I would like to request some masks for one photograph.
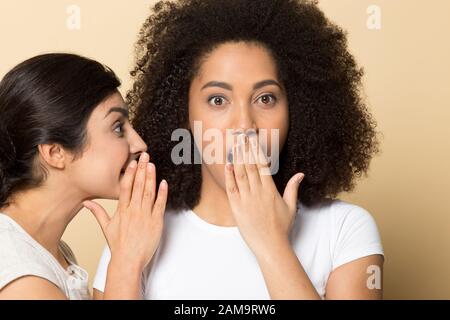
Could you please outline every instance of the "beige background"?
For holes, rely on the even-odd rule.
[[[382,152],[372,163],[369,177],[361,181],[354,193],[341,197],[367,208],[376,219],[381,233],[386,255],[384,286],[386,299],[450,299],[450,127],[447,123],[450,119],[450,42],[447,37],[450,30],[450,1],[444,0],[423,1],[415,0],[321,0],[320,5],[327,15],[349,32],[349,47],[367,73],[364,79],[367,101],[379,124],[379,130],[383,133]],[[36,54],[52,51],[65,51],[83,54],[105,63],[115,70],[123,82],[122,93],[130,87],[129,71],[133,62],[133,46],[139,29],[154,1],[135,0],[131,1],[45,0],[1,0],[0,5],[0,35],[1,47],[0,78],[17,63]],[[103,236],[93,217],[83,210],[69,227],[64,237],[76,253],[81,265],[87,269],[93,279],[99,256],[104,245]],[[382,30],[369,30],[366,25],[368,17],[366,10],[370,4],[379,5],[382,15]],[[71,30],[67,27],[67,7],[73,3],[81,8],[81,30]],[[104,201],[110,212],[114,212],[115,201]]]

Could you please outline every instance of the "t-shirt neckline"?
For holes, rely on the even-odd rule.
[[[237,226],[223,226],[217,225],[210,223],[203,219],[195,213],[192,209],[187,209],[189,210],[185,210],[185,214],[188,219],[196,225],[210,232],[214,232],[214,233],[234,235],[239,234],[239,230]]]

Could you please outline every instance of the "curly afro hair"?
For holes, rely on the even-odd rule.
[[[376,124],[360,96],[361,79],[363,72],[347,49],[346,32],[328,20],[317,6],[317,1],[295,0],[179,0],[158,2],[154,7],[154,11],[143,25],[136,47],[137,60],[132,75],[135,83],[126,96],[132,112],[133,125],[147,143],[151,156],[157,167],[158,177],[167,179],[171,190],[167,206],[173,209],[192,208],[199,202],[202,179],[200,165],[192,164],[175,165],[171,159],[171,150],[179,141],[171,141],[171,133],[178,128],[188,128],[188,94],[191,81],[196,74],[203,58],[221,43],[244,41],[261,44],[274,56],[289,102],[289,120],[288,136],[280,156],[280,169],[273,177],[278,190],[282,193],[287,182],[297,172],[306,173],[299,194],[300,201],[308,206],[329,198],[333,198],[343,191],[351,191],[354,187],[354,180],[367,172],[372,156],[378,152]]]

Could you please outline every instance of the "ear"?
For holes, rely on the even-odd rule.
[[[64,169],[66,165],[66,161],[68,160],[68,154],[61,145],[57,144],[40,144],[38,147],[39,153],[41,157],[49,167],[54,168],[60,169]]]

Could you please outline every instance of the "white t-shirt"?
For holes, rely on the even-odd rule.
[[[0,213],[0,291],[13,281],[25,276],[36,276],[47,280],[56,285],[65,295],[68,299],[75,300],[91,299],[88,287],[88,275],[86,271],[77,265],[75,257],[73,253],[67,244],[61,241],[59,248],[66,259],[70,264],[67,270],[63,268],[56,258],[36,241],[18,224],[14,220],[8,216]]]
[[[165,212],[165,229],[158,249],[152,261],[143,274],[142,292],[145,299],[262,299],[270,299],[263,277],[255,257],[242,238],[237,227],[224,227],[211,224],[203,220],[190,209],[179,212]],[[375,221],[367,211],[355,205],[338,200],[329,200],[309,208],[299,203],[297,216],[291,233],[291,243],[302,265],[318,293],[323,299],[328,278],[331,272],[338,267],[353,260],[375,254],[383,255],[383,250]],[[104,290],[110,254],[109,248],[105,248],[99,264],[93,287],[100,291]]]

